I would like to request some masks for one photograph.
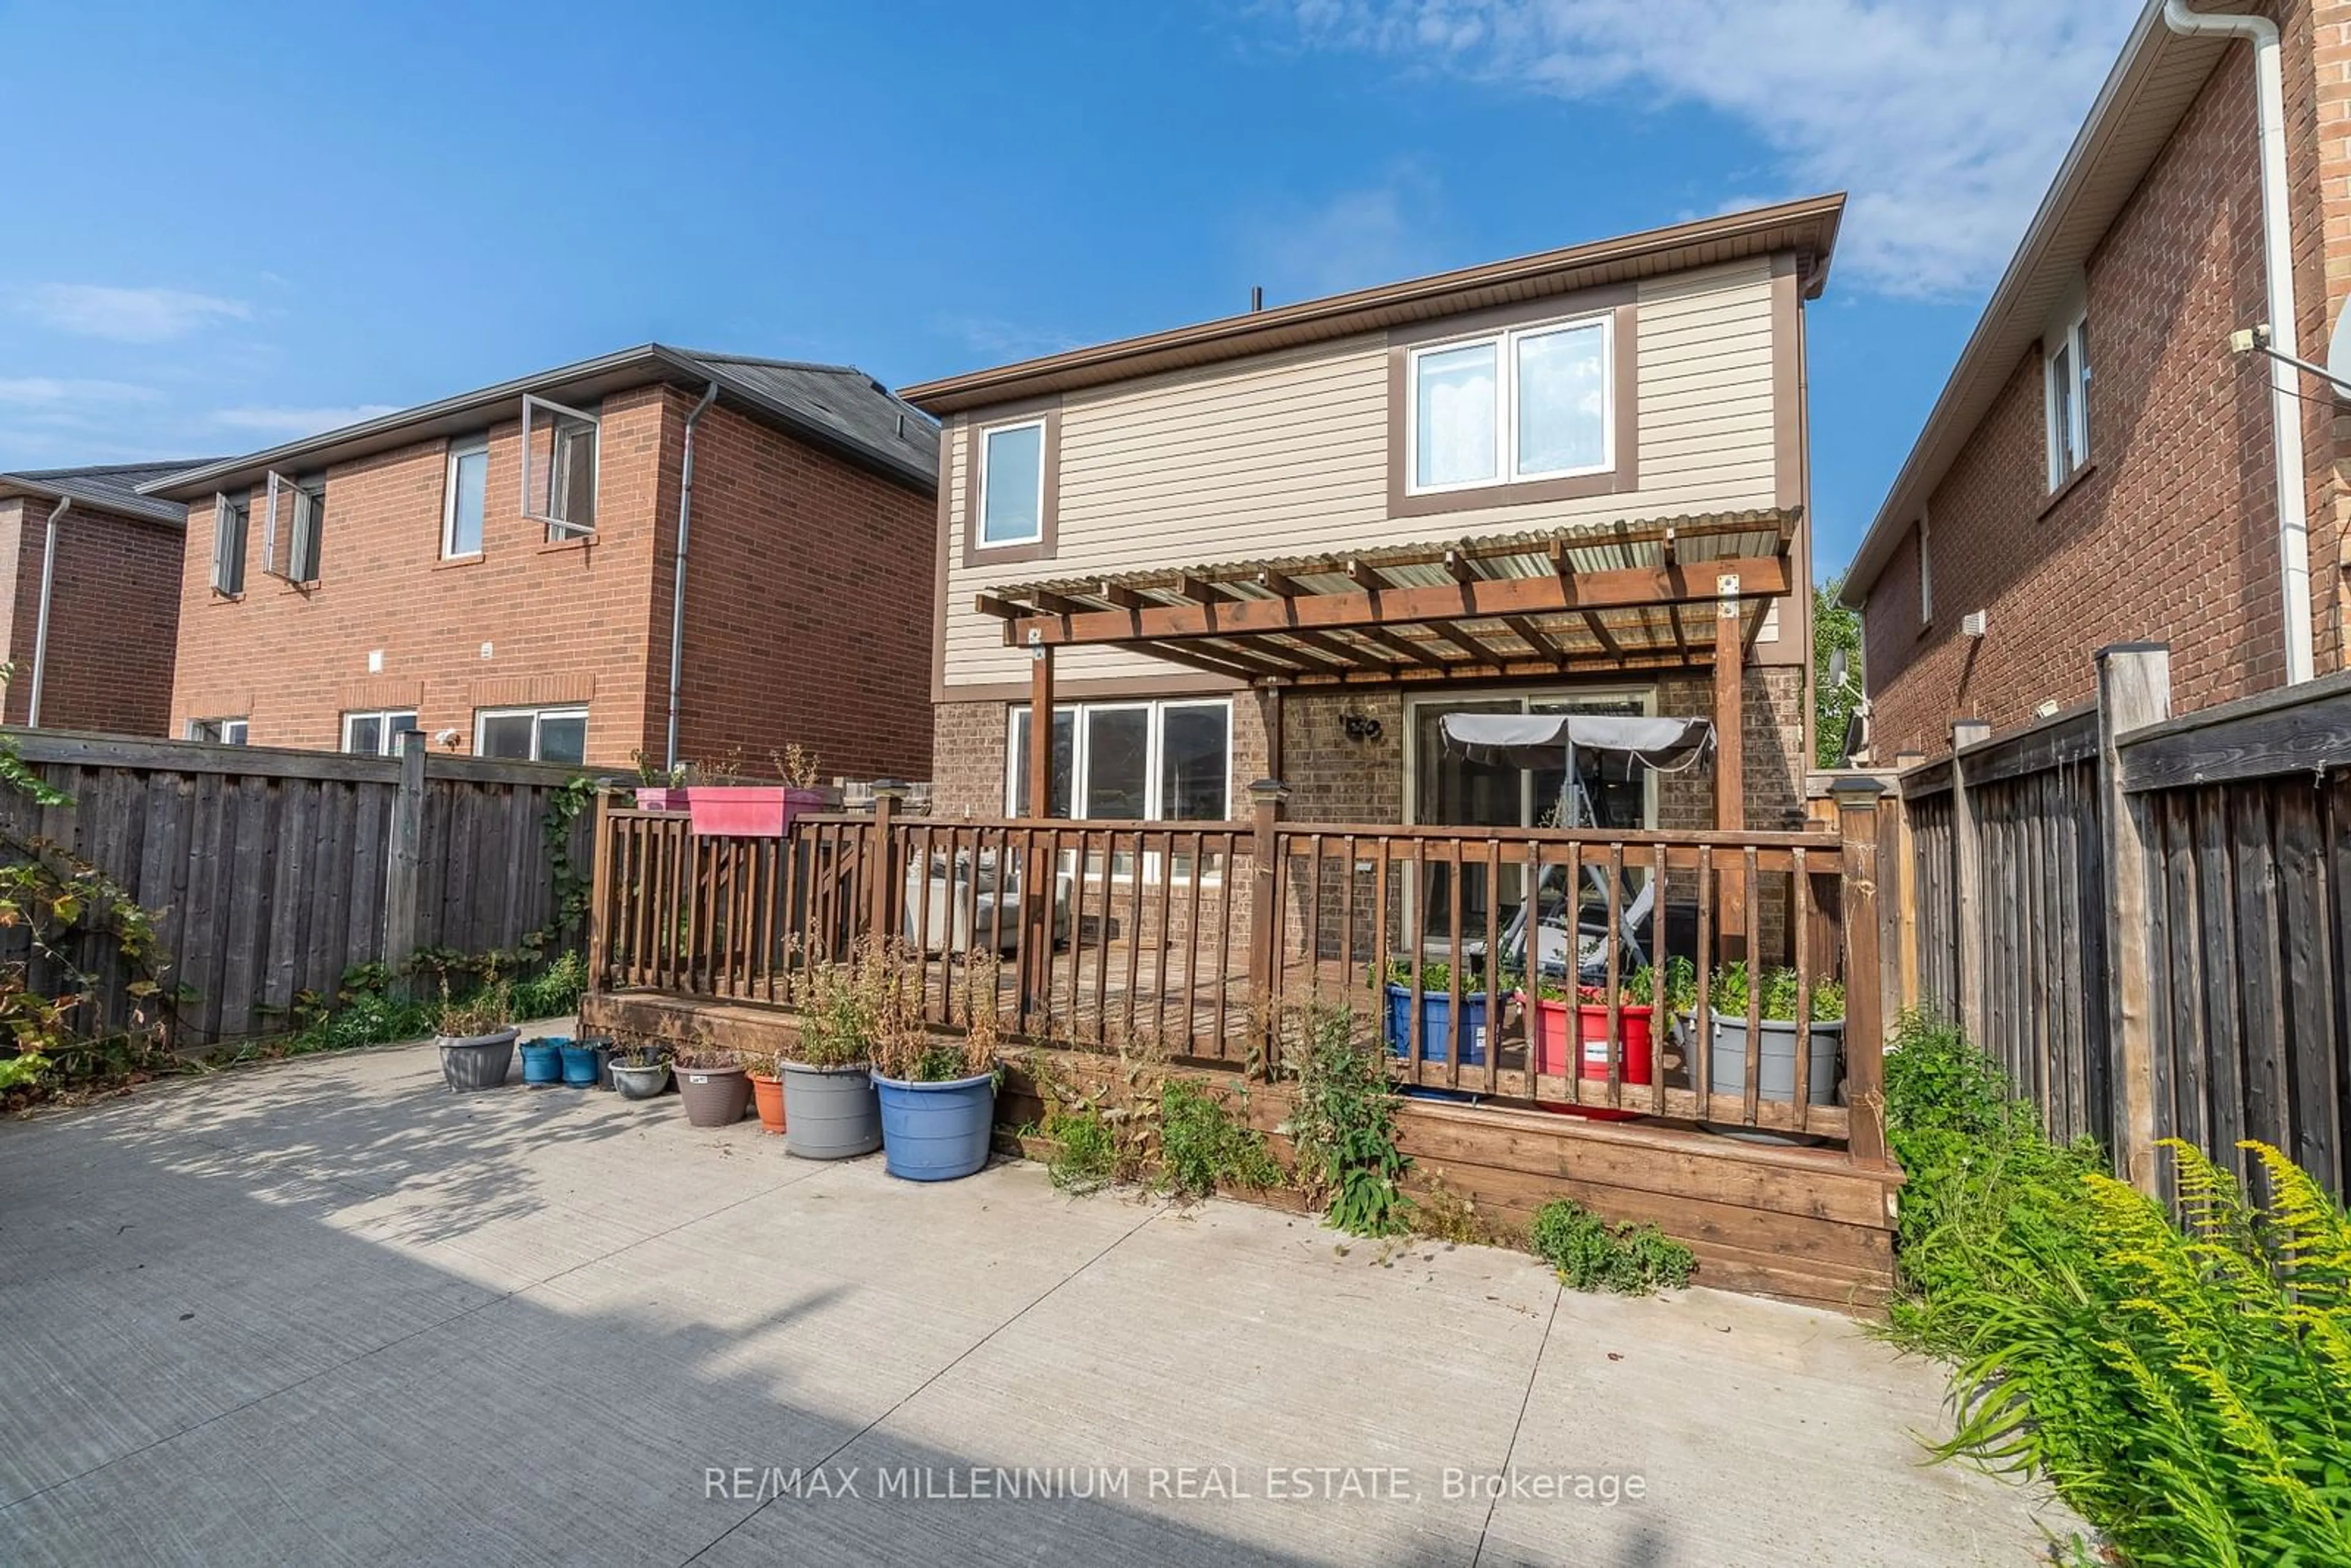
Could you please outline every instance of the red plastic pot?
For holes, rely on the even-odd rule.
[[[682,792],[697,836],[780,837],[797,815],[823,810],[828,802],[825,791],[778,786],[694,786]]]
[[[1583,1080],[1605,1082],[1609,1077],[1608,1008],[1605,1004],[1530,998],[1520,993],[1520,1007],[1532,1009],[1535,1068],[1540,1076],[1562,1077],[1568,1074],[1567,1013],[1573,1007],[1580,1059],[1578,1075]],[[1648,1086],[1652,1081],[1654,1049],[1651,1007],[1629,1004],[1617,1009],[1623,1048],[1619,1084]],[[1605,1120],[1625,1120],[1646,1113],[1640,1111],[1564,1104],[1544,1107]]]

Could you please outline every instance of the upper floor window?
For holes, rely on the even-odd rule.
[[[980,467],[979,543],[984,547],[1040,543],[1044,536],[1045,421],[1040,419],[982,430]]]
[[[549,542],[592,534],[595,530],[600,428],[600,416],[527,395],[523,398],[522,483],[524,517],[544,524]]]
[[[319,579],[320,549],[326,504],[326,476],[318,473],[289,478],[273,470],[267,476],[263,571],[298,584],[314,583]]]
[[[450,444],[444,488],[444,515],[441,554],[444,559],[481,554],[486,510],[488,451],[486,436]]]
[[[214,506],[214,537],[210,583],[216,592],[232,595],[243,593],[250,517],[251,492],[247,490],[241,497],[234,500],[225,493],[216,493]]]
[[[1922,630],[1932,623],[1934,613],[1934,603],[1931,549],[1931,522],[1928,515],[1922,514],[1917,525],[1916,536],[1917,561],[1918,619]]]
[[[2088,461],[2090,438],[2089,413],[2090,382],[2089,329],[2086,314],[2075,316],[2057,338],[2044,361],[2049,489],[2053,492]]]
[[[401,736],[419,730],[418,715],[413,710],[391,710],[371,712],[352,712],[342,715],[342,751],[369,756],[398,756],[402,747]]]
[[[186,738],[191,741],[236,745],[247,745],[248,721],[245,716],[231,717],[193,718],[186,723]]]
[[[1613,466],[1614,410],[1612,396],[1613,316],[1512,329],[1479,339],[1413,349],[1407,361],[1407,490],[1421,494],[1602,473]]]
[[[483,758],[577,763],[584,762],[587,710],[583,706],[543,708],[483,709],[476,712],[475,753]]]

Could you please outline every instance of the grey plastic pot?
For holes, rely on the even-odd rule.
[[[661,1095],[668,1086],[671,1070],[667,1062],[657,1062],[648,1066],[629,1066],[613,1063],[609,1068],[614,1085],[622,1099],[634,1101],[651,1099]]]
[[[748,1105],[750,1086],[747,1071],[740,1066],[719,1068],[677,1068],[676,1076],[689,1124],[696,1127],[716,1128],[730,1126],[741,1120]]]
[[[809,1159],[837,1159],[870,1154],[882,1145],[882,1132],[878,1097],[867,1066],[818,1067],[786,1061],[782,1067],[787,1154]]]
[[[484,1035],[466,1037],[436,1037],[445,1083],[452,1092],[464,1092],[502,1087],[511,1066],[517,1030],[508,1027]]]
[[[1759,1102],[1792,1103],[1795,1087],[1797,1029],[1793,1020],[1763,1020],[1760,1026],[1760,1048],[1757,1075]],[[1744,1097],[1746,1082],[1747,1023],[1743,1016],[1715,1013],[1709,1062],[1712,1094]],[[1812,1023],[1808,1063],[1808,1103],[1816,1105],[1834,1105],[1841,1076],[1841,1051],[1844,1024],[1842,1020]],[[1762,1143],[1805,1144],[1822,1141],[1809,1135],[1782,1134],[1747,1127],[1708,1124],[1708,1130]]]

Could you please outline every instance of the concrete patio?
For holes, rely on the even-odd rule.
[[[874,1158],[830,1166],[792,1160],[752,1122],[718,1134],[688,1129],[674,1097],[642,1105],[572,1090],[445,1094],[432,1049],[416,1045],[152,1087],[104,1105],[0,1127],[0,1308],[9,1373],[0,1383],[0,1563],[145,1563],[949,1562],[1689,1564],[2024,1564],[2046,1551],[2035,1495],[1922,1458],[1916,1434],[1941,1428],[1938,1370],[1896,1360],[1836,1316],[1701,1290],[1646,1301],[1564,1294],[1538,1263],[1503,1250],[1344,1244],[1309,1220],[1223,1201],[1185,1211],[1108,1196],[1073,1201],[1020,1163],[938,1188],[893,1182]]]

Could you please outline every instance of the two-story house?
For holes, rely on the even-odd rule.
[[[13,670],[5,696],[5,722],[141,736],[168,735],[186,508],[175,501],[140,493],[141,487],[196,465],[150,462],[0,474],[0,650]]]
[[[1864,612],[1871,758],[1945,752],[1959,718],[2011,730],[2091,696],[2099,647],[2149,639],[2169,643],[2173,707],[2195,709],[2349,667],[2351,438],[2344,390],[2289,360],[2325,361],[2351,285],[2351,5],[2340,0],[2273,0],[2233,5],[2147,3],[1850,567],[1842,596]]]
[[[935,507],[936,427],[860,371],[645,346],[539,373],[170,476],[146,489],[189,508],[170,725],[185,737],[389,754],[404,730],[422,730],[437,750],[626,767],[633,757],[709,761],[768,774],[772,754],[797,742],[831,776],[926,778],[932,748],[925,698],[931,650],[929,594],[898,566],[928,551]]]
[[[1438,739],[1447,713],[1578,711],[1712,717],[1725,734],[1714,770],[1629,778],[1592,768],[1583,781],[1601,822],[1627,828],[1799,825],[1809,737],[1804,305],[1823,289],[1844,200],[1831,195],[1228,318],[925,383],[903,394],[943,422],[935,543],[935,814],[997,817],[1031,814],[1031,706],[1051,706],[1048,815],[1090,820],[1218,821],[1247,815],[1249,781],[1278,776],[1294,819],[1359,823],[1532,826],[1557,808],[1565,765],[1547,775],[1479,762]],[[1472,867],[1472,912],[1490,896]],[[1508,874],[1492,901],[1518,896]]]

